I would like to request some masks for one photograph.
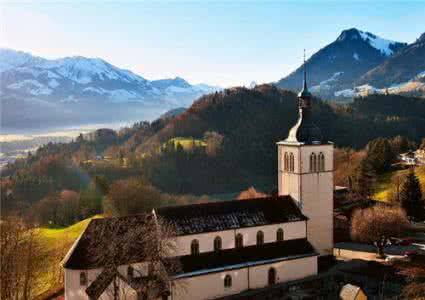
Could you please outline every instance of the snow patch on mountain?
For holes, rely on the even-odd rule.
[[[359,30],[360,31],[358,31],[362,39],[369,43],[371,46],[378,50],[382,53],[387,56],[393,55],[393,51],[390,46],[398,43],[395,41],[384,39],[368,32],[364,32]]]
[[[319,85],[312,86],[310,89],[312,92],[318,92],[322,90],[327,90],[331,89],[333,84],[334,84],[339,81],[338,80],[339,78],[344,72],[336,72],[329,78],[325,80],[320,82]]]
[[[54,89],[55,88],[59,86],[60,84],[56,79],[52,79],[48,82],[48,86]]]
[[[334,92],[334,96],[337,97],[352,98],[362,96],[366,96],[370,94],[398,94],[420,92],[425,92],[425,83],[418,80],[425,77],[425,71],[418,74],[408,81],[392,85],[388,87],[380,89],[368,84],[357,86],[352,89],[346,89]]]

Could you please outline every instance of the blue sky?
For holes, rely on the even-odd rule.
[[[1,1],[1,27],[0,46],[29,52],[33,54],[49,58],[77,55],[100,57],[117,66],[130,69],[148,79],[153,79],[180,76],[195,84],[201,82],[223,86],[244,85],[254,81],[258,83],[275,81],[294,70],[301,63],[303,48],[307,50],[307,57],[337,38],[342,30],[354,27],[394,40],[412,42],[425,30],[425,1],[319,1],[135,1]]]

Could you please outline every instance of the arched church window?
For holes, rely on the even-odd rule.
[[[87,273],[85,272],[81,272],[80,275],[80,285],[83,286],[87,285]]]
[[[279,243],[279,241],[283,241],[284,239],[284,232],[282,228],[279,228],[276,233],[276,239]]]
[[[130,279],[134,277],[134,269],[131,265],[129,267],[128,265],[127,271],[127,275],[129,279],[130,277]]]
[[[236,248],[242,248],[243,246],[243,237],[241,233],[238,233],[236,236],[235,240],[235,244]]]
[[[289,153],[285,152],[284,157],[284,170],[287,171],[289,170],[289,159],[288,154]]]
[[[325,158],[323,153],[321,151],[319,154],[319,171],[324,171],[325,169]]]
[[[232,277],[230,275],[226,275],[224,279],[224,287],[226,287],[227,288],[232,286]]]
[[[290,160],[289,164],[289,168],[291,172],[294,172],[294,157],[293,153],[290,153],[289,158],[289,162]]]
[[[264,235],[263,230],[262,232],[261,230],[257,232],[257,245],[261,245],[264,244]]]
[[[191,245],[191,254],[194,255],[199,254],[199,244],[198,240],[194,239],[196,240],[192,240]]]
[[[268,284],[270,285],[274,285],[276,282],[276,270],[274,268],[270,268],[268,272]]]
[[[219,251],[221,250],[222,246],[222,240],[218,235],[214,240],[214,251],[218,252]]]

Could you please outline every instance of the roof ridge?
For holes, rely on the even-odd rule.
[[[204,206],[213,205],[217,205],[225,203],[233,203],[241,201],[246,202],[244,203],[250,202],[262,200],[262,201],[282,199],[293,198],[289,195],[271,195],[271,196],[242,199],[237,199],[237,198],[229,200],[221,200],[209,202],[196,203],[192,203],[181,205],[174,205],[166,206],[155,208],[154,209],[156,212],[172,208],[173,209],[177,208],[181,209],[189,207]]]

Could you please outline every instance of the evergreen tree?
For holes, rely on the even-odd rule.
[[[378,173],[389,170],[390,167],[395,158],[395,155],[388,140],[384,138],[379,138],[370,142],[367,147],[367,156],[372,165],[373,169]]]
[[[358,195],[365,198],[369,198],[372,196],[376,179],[376,174],[369,159],[363,159],[355,170],[353,186],[354,192]]]
[[[416,219],[423,220],[425,216],[424,215],[424,202],[422,198],[422,194],[420,186],[419,181],[412,168],[410,172],[406,177],[406,179],[402,186],[400,194],[400,198],[401,206],[405,209],[408,216]]]
[[[425,150],[425,138],[423,138],[419,147],[421,149]]]

